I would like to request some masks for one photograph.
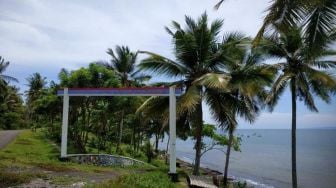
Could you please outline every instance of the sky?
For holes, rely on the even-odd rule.
[[[261,25],[265,10],[269,4],[269,0],[260,0],[256,1],[246,0],[227,0],[217,12],[213,8],[217,0],[120,0],[102,0],[96,1],[78,0],[0,0],[0,55],[11,63],[5,74],[18,78],[20,82],[16,85],[21,88],[22,93],[27,88],[25,78],[38,71],[49,80],[57,81],[57,76],[61,68],[74,70],[87,65],[91,62],[99,60],[109,61],[109,56],[106,52],[107,48],[113,48],[117,45],[128,45],[133,51],[140,50],[145,50],[154,52],[173,59],[171,39],[164,29],[165,26],[171,26],[171,21],[175,20],[183,25],[185,15],[196,18],[206,11],[209,16],[210,20],[219,19],[224,19],[223,32],[240,31],[252,37],[256,34]],[[282,97],[278,105],[273,112],[263,111],[254,124],[250,125],[242,120],[239,121],[241,128],[290,128],[291,118],[291,110],[290,95],[288,90]],[[300,101],[298,105],[298,128],[313,128],[336,127],[336,113],[335,96],[333,102],[328,105],[316,100],[320,113],[314,113],[307,110]],[[205,104],[204,116],[205,122],[214,123]],[[164,79],[157,76],[157,80]]]

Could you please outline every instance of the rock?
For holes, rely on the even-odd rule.
[[[71,187],[76,188],[81,188],[85,186],[86,182],[78,182],[73,184],[72,183]]]

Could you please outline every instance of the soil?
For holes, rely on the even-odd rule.
[[[51,188],[70,187],[79,188],[83,187],[87,184],[91,184],[100,183],[109,180],[116,179],[121,175],[114,172],[108,171],[91,172],[69,171],[63,171],[61,172],[45,170],[41,168],[37,167],[31,167],[33,168],[19,169],[10,169],[10,171],[17,173],[23,173],[27,172],[35,174],[39,174],[43,176],[43,178],[37,178],[28,183],[20,185],[14,187],[31,188]]]

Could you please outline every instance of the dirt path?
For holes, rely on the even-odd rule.
[[[22,131],[18,130],[8,130],[4,131],[0,131],[0,149],[2,149],[6,146],[12,141],[16,138],[16,136]]]

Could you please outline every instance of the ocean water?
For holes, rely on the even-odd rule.
[[[291,130],[274,130],[237,130],[236,134],[242,136],[241,152],[232,152],[229,169],[229,175],[249,182],[257,187],[267,187],[284,188],[291,187]],[[314,130],[307,130],[301,129],[297,131],[297,162],[298,184],[300,188],[336,188],[336,129]],[[225,156],[223,152],[216,150],[211,150],[202,157],[201,162],[203,166],[222,172],[224,168]],[[194,141],[189,139],[185,141],[181,140],[177,140],[176,144],[177,156],[180,159],[188,162],[192,162],[194,158],[194,151],[193,149]],[[166,147],[166,141],[160,142],[160,148],[163,149]],[[207,142],[210,140],[204,140]]]

